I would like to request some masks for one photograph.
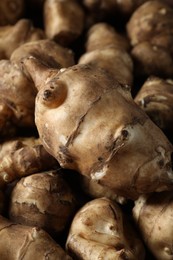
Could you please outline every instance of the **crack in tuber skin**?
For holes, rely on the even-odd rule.
[[[62,259],[67,260],[71,260],[71,257],[67,255],[63,249],[43,230],[36,227],[30,227],[13,223],[1,216],[0,217],[0,237],[1,235],[0,244],[0,251],[1,259],[6,260],[16,260],[23,259],[27,260],[34,259],[44,260],[48,259],[53,260],[60,260]]]
[[[48,152],[57,159],[61,167],[75,170],[92,179],[96,179],[99,183],[112,189],[117,195],[132,199],[136,199],[140,194],[171,189],[173,184],[173,176],[171,166],[171,160],[172,146],[166,137],[162,132],[135,103],[132,98],[129,88],[119,83],[109,74],[103,70],[87,65],[77,65],[58,71],[55,77],[55,72],[46,82],[41,80],[42,75],[46,74],[49,68],[41,66],[41,70],[35,58],[31,57],[24,61],[25,69],[30,72],[35,84],[40,90],[37,95],[36,102],[35,119],[39,134],[43,145]],[[49,102],[45,105],[44,92],[49,89],[51,92],[60,94],[54,96],[55,102],[53,108]],[[58,89],[64,87],[66,92],[59,92]],[[54,89],[50,89],[53,83]],[[34,65],[35,71],[31,70]],[[72,138],[72,143],[68,141]]]
[[[82,260],[90,260],[92,255],[92,260],[101,259],[137,259],[145,259],[145,251],[142,243],[133,229],[130,225],[117,204],[106,198],[100,198],[91,201],[84,205],[76,214],[72,222],[66,244],[66,247],[69,253]]]
[[[1,162],[0,167],[0,187],[2,187],[8,183],[13,181],[21,177],[49,169],[58,167],[58,163],[52,156],[48,154],[42,145],[39,139],[33,138],[17,139],[19,140],[7,141],[0,145],[0,158]]]

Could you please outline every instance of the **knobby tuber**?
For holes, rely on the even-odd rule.
[[[46,38],[45,34],[44,33],[41,29],[37,28],[35,28],[30,20],[24,19],[20,19],[15,25],[11,25],[1,26],[0,29],[0,59],[10,59],[10,57],[13,51],[21,45],[27,42],[35,41],[38,40]]]
[[[160,128],[166,131],[171,131],[173,128],[173,80],[169,79],[165,80],[157,77],[151,77],[146,80],[140,90],[137,94],[135,98],[135,101],[148,115]]]
[[[134,59],[135,63],[136,72],[141,76],[145,75],[149,75],[149,76],[153,74],[162,77],[169,77],[173,76],[173,18],[173,9],[165,3],[160,1],[148,1],[140,6],[132,15],[127,25],[127,32],[133,47],[132,51],[132,55]]]
[[[145,252],[142,243],[135,232],[132,227],[123,214],[123,213],[117,204],[106,198],[99,198],[101,199],[96,199],[87,203],[78,211],[73,220],[71,226],[67,240],[66,247],[68,251],[72,256],[74,255],[77,259],[86,260],[108,259],[112,260],[119,259],[145,259]]]
[[[1,216],[0,217],[0,252],[1,260],[17,260],[22,259],[27,260],[36,259],[43,260],[47,259],[52,260],[71,260],[71,257],[67,255],[65,251],[43,230],[39,228],[35,227],[30,227],[14,223],[8,220]]]
[[[24,65],[28,72],[34,80],[35,84],[40,90],[36,99],[35,119],[38,131],[43,144],[46,150],[57,159],[62,167],[75,170],[88,177],[96,180],[100,183],[114,190],[116,194],[125,197],[135,199],[141,194],[156,191],[166,190],[172,188],[173,180],[173,176],[171,166],[171,160],[172,146],[162,132],[135,103],[127,86],[120,84],[105,71],[88,65],[77,65],[58,71],[51,76],[49,68],[43,67],[35,58],[31,57],[24,60]]]
[[[156,259],[161,260],[172,260],[173,258],[172,240],[173,234],[173,192],[162,192],[160,193],[152,194],[145,196],[141,196],[135,203],[135,207],[133,208],[133,212],[134,218],[138,227],[147,246],[152,252]]]
[[[35,103],[35,99],[37,91],[33,83],[29,77],[25,72],[22,66],[22,59],[28,56],[32,55],[35,57],[40,58],[43,63],[57,69],[70,66],[74,64],[74,58],[73,53],[71,50],[64,48],[60,46],[54,42],[49,40],[40,40],[38,41],[30,42],[22,45],[13,52],[11,56],[10,60],[0,60],[0,79],[1,77],[0,86],[0,132],[1,136],[7,135],[11,134],[12,136],[15,132],[17,127],[35,127],[34,117]]]
[[[0,162],[1,160],[0,169],[0,187],[2,187],[6,184],[15,180],[15,179],[35,173],[54,168],[58,168],[58,164],[56,160],[52,156],[46,152],[39,139],[33,138],[22,138],[24,139],[13,140],[4,142],[0,146]]]
[[[131,58],[127,51],[129,46],[127,39],[120,34],[116,32],[113,27],[105,23],[99,23],[92,26],[88,32],[86,44],[86,52],[81,56],[79,60],[79,64],[90,64],[108,71],[114,76],[116,80],[123,84],[127,84],[131,86],[133,81],[133,63]]]
[[[21,179],[16,185],[13,190],[11,196],[9,212],[9,217],[13,222],[31,226],[36,226],[42,228],[51,234],[61,235],[62,231],[66,228],[73,215],[75,211],[76,205],[76,200],[74,195],[70,188],[63,178],[63,176],[59,174],[61,172],[51,171],[35,174],[29,176]]]
[[[10,24],[15,24],[18,20],[24,14],[25,2],[24,0],[15,0],[11,1],[7,0],[2,0],[4,1],[0,1],[0,26],[2,26]]]
[[[80,5],[76,0],[46,0],[44,4],[44,21],[45,31],[48,38],[54,40],[58,43],[64,46],[66,46],[70,44],[78,37],[79,37],[83,30],[84,24],[84,11]]]

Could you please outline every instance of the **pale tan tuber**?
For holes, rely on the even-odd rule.
[[[171,131],[173,128],[173,81],[170,79],[165,80],[157,77],[151,77],[146,80],[141,88],[137,94],[135,98],[135,101],[148,115],[160,128],[166,131]]]
[[[162,77],[169,77],[173,76],[173,18],[172,20],[173,13],[173,9],[169,6],[163,1],[148,1],[140,6],[133,14],[127,24],[127,32],[130,40],[133,47],[132,52],[132,56],[135,62],[136,71],[139,76],[149,75],[153,74]]]
[[[172,240],[173,234],[173,192],[163,192],[161,193],[151,194],[147,196],[142,196],[135,202],[135,206],[133,212],[134,218],[139,229],[142,235],[144,241],[156,259],[161,260],[172,260],[173,258]]]
[[[45,31],[48,38],[54,40],[58,43],[64,46],[66,46],[70,44],[80,36],[83,30],[84,24],[84,11],[81,5],[75,0],[46,0],[44,4],[44,21]]]
[[[46,152],[39,139],[33,138],[24,138],[22,139],[18,139],[4,142],[0,146],[0,162],[1,160],[0,169],[0,187],[2,187],[6,184],[24,176],[50,169],[57,168],[59,167],[57,162],[51,155]]]
[[[21,45],[27,42],[34,41],[35,41],[46,38],[45,34],[44,34],[43,30],[34,27],[31,21],[26,19],[20,19],[15,25],[11,25],[1,26],[0,29],[0,59],[10,59],[10,57],[13,51]]]
[[[16,224],[8,220],[1,216],[0,217],[0,252],[1,260],[17,260],[21,259],[28,260],[34,259],[45,260],[49,259],[50,260],[71,260],[72,258],[66,254],[66,253],[47,233],[43,230],[36,227],[30,227],[22,225]]]
[[[163,133],[133,101],[129,88],[125,85],[120,84],[105,71],[88,65],[77,65],[55,72],[51,74],[51,68],[45,67],[34,58],[31,57],[23,61],[25,68],[34,80],[35,84],[40,90],[37,95],[36,102],[35,118],[37,127],[42,143],[47,151],[56,158],[62,167],[75,170],[88,177],[96,180],[103,185],[113,189],[117,195],[133,199],[137,198],[140,194],[166,190],[172,188],[173,182],[173,176],[171,166],[171,161],[172,145]]]
[[[9,214],[10,219],[15,223],[19,223],[24,225],[35,226],[42,228],[51,234],[61,235],[64,230],[70,222],[75,211],[76,207],[76,200],[74,195],[68,184],[66,182],[60,172],[54,171],[49,171],[31,175],[27,177],[23,178],[17,183],[12,192],[10,201]]]
[[[131,259],[135,260],[140,259],[145,259],[145,251],[141,241],[140,240],[130,224],[117,204],[106,198],[101,198],[99,199],[93,200],[84,205],[77,213],[73,219],[67,240],[66,247],[69,253],[77,259],[86,260],[111,259],[109,260],[122,259]]]
[[[127,39],[120,34],[115,31],[113,27],[105,23],[99,23],[92,26],[88,32],[87,36],[86,47],[86,52],[81,56],[79,60],[79,64],[89,64],[105,70],[112,74],[118,82],[132,86],[133,80],[133,63],[131,58],[127,51],[129,47]]]

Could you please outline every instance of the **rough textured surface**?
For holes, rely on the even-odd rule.
[[[60,174],[60,172],[52,171],[48,171],[50,172],[45,172],[28,176],[28,177],[23,178],[17,183],[12,192],[9,210],[9,214],[10,218],[13,222],[31,226],[36,226],[42,228],[51,234],[60,235],[64,230],[71,219],[75,211],[76,203],[75,197],[73,193],[68,185]]]
[[[142,196],[136,201],[135,206],[133,210],[134,218],[145,242],[147,246],[158,260],[169,260],[173,259],[173,249],[172,251],[173,244],[172,240],[173,234],[173,192],[163,192],[161,193],[151,194],[148,196]]]
[[[6,141],[0,145],[0,162],[1,160],[0,169],[0,187],[2,187],[6,184],[18,178],[49,169],[59,166],[57,162],[51,155],[46,152],[39,139],[33,138],[18,139],[11,141]]]
[[[15,224],[8,220],[0,216],[0,255],[2,260],[17,260],[22,259],[29,260],[34,259],[45,260],[49,259],[50,260],[71,260],[71,257],[67,255],[61,247],[57,244],[55,242],[46,232],[38,228],[34,227],[29,227],[17,224]]]
[[[56,158],[62,167],[76,170],[85,175],[114,190],[117,195],[135,199],[141,194],[156,191],[166,190],[172,187],[173,181],[173,176],[171,166],[171,160],[172,146],[162,132],[134,102],[126,85],[121,85],[117,82],[106,72],[86,65],[77,65],[60,71],[56,74],[50,74],[47,81],[41,80],[41,75],[46,74],[47,68],[39,67],[35,59],[31,58],[24,61],[25,66],[35,80],[35,84],[41,87],[36,99],[36,105],[35,118],[40,137],[46,150]],[[33,70],[33,66],[38,69]]]
[[[67,240],[66,247],[69,253],[82,260],[89,260],[92,258],[93,260],[102,259],[108,259],[112,260],[117,259],[131,259],[135,260],[140,259],[145,259],[145,254],[144,249],[142,243],[124,216],[118,205],[110,200],[105,198],[101,198],[89,202],[82,207],[75,216],[73,220]]]

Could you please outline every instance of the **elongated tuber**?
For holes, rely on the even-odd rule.
[[[60,172],[52,171],[35,174],[29,176],[21,179],[16,185],[13,190],[11,196],[10,204],[9,213],[10,218],[13,222],[31,226],[36,226],[42,228],[51,234],[60,235],[67,226],[73,215],[75,211],[76,203],[75,197],[73,193],[68,185],[60,174]]]
[[[125,218],[122,211],[116,203],[108,199],[104,198],[100,198],[92,201],[86,204],[78,211],[73,220],[69,233],[67,240],[66,247],[69,253],[73,255],[78,259],[85,260],[89,260],[92,258],[93,260],[102,259],[108,259],[112,260],[117,259],[140,259],[145,259],[145,252],[142,243],[133,229]]]
[[[173,259],[172,239],[173,235],[173,196],[172,192],[163,192],[161,193],[151,194],[147,196],[142,196],[135,202],[135,206],[133,212],[134,218],[138,227],[141,232],[144,241],[155,257],[156,259],[161,260],[169,260]]]
[[[48,38],[54,40],[58,43],[64,46],[66,46],[73,42],[77,37],[79,37],[83,30],[84,24],[84,11],[79,3],[75,0],[46,0],[44,4],[44,19],[45,31]]]
[[[171,160],[172,146],[162,132],[134,102],[130,92],[126,85],[121,85],[105,71],[88,65],[76,65],[60,71],[47,78],[47,74],[51,70],[38,63],[35,58],[31,57],[23,61],[25,68],[34,80],[35,84],[40,90],[37,96],[36,101],[35,119],[39,134],[43,144],[46,150],[59,161],[60,165],[64,168],[73,169],[88,177],[96,180],[100,183],[114,190],[116,194],[125,197],[135,199],[141,194],[156,191],[166,190],[172,188],[173,180],[173,176],[171,166]]]
[[[172,18],[173,14],[173,9],[165,3],[160,1],[148,1],[140,6],[133,14],[127,24],[127,30],[132,46],[133,46],[132,53],[135,62],[136,72],[140,75],[156,75],[162,77],[169,77],[173,76],[173,22]]]
[[[33,138],[18,139],[11,141],[6,141],[0,145],[0,162],[1,160],[0,169],[0,187],[2,187],[6,184],[15,180],[15,179],[35,173],[54,168],[58,168],[58,164],[56,160],[50,155],[46,152],[39,139]]]
[[[148,115],[160,128],[166,131],[171,131],[173,128],[173,82],[171,79],[166,80],[156,77],[150,77],[143,85],[140,90],[137,94],[135,98],[135,101]]]
[[[22,225],[16,224],[8,220],[1,216],[0,217],[0,255],[2,260],[17,260],[21,259],[28,260],[35,259],[44,260],[48,259],[53,260],[60,260],[62,259],[67,260],[71,260],[71,257],[67,255],[63,249],[43,230],[36,227],[30,227]]]

